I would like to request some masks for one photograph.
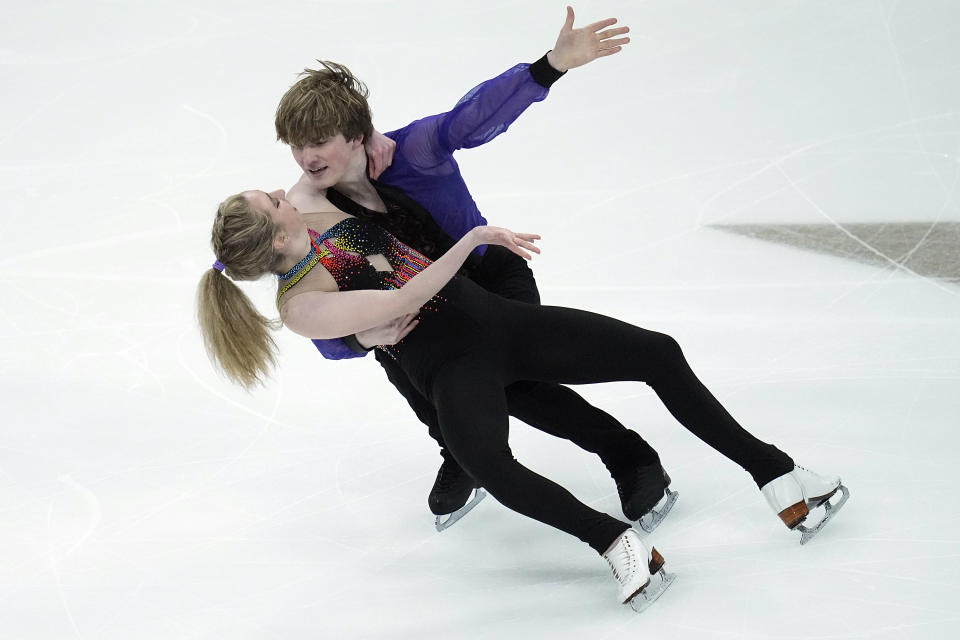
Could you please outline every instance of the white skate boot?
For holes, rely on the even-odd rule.
[[[629,529],[618,537],[603,556],[607,561],[620,585],[619,600],[624,604],[629,604],[638,614],[650,606],[675,580],[675,575],[666,573],[663,568],[664,562],[663,556],[654,548],[648,549],[635,529]]]
[[[801,545],[805,544],[817,534],[840,509],[849,497],[849,492],[838,476],[823,476],[796,465],[793,470],[771,481],[762,487],[761,491],[770,506],[788,528],[801,531]],[[808,527],[803,524],[811,510],[823,505],[825,510],[823,517],[815,526]],[[838,489],[842,494],[839,500],[831,502]]]

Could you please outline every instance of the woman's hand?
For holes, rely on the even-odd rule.
[[[369,161],[368,167],[369,171],[369,177],[375,180],[391,165],[396,145],[395,141],[374,130],[371,136],[365,140],[364,145],[365,151]]]
[[[532,257],[528,251],[539,254],[541,250],[532,243],[540,239],[540,235],[525,233],[517,233],[504,228],[485,225],[473,228],[469,233],[477,245],[492,244],[503,246],[527,260],[531,261]]]

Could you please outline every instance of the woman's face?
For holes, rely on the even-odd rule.
[[[268,213],[280,233],[292,239],[306,233],[306,224],[299,212],[285,197],[285,192],[281,189],[267,193],[263,191],[249,191],[242,193],[252,206],[258,210]]]

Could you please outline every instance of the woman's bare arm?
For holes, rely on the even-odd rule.
[[[497,227],[481,226],[471,230],[440,258],[411,279],[400,289],[387,291],[365,290],[338,292],[311,291],[292,297],[281,309],[281,318],[290,329],[304,337],[326,339],[353,334],[385,323],[399,316],[414,313],[431,298],[455,275],[474,248],[484,244],[500,244],[528,260],[532,257],[528,252],[540,253],[533,243],[539,235],[517,233]]]

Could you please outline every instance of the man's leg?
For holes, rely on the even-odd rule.
[[[593,406],[572,389],[558,384],[527,381],[521,381],[508,386],[506,392],[510,415],[548,434],[569,440],[585,450],[598,455],[613,476],[641,465],[659,464],[660,460],[656,451],[637,433],[628,429],[607,413]]]
[[[443,461],[437,475],[428,497],[428,505],[433,515],[442,516],[455,513],[464,506],[477,485],[473,478],[462,469],[446,447],[441,433],[435,408],[413,385],[407,376],[389,355],[377,350],[375,356],[385,371],[388,379],[406,400],[420,421],[427,426],[430,436],[438,443]]]
[[[521,465],[514,457],[508,443],[509,426],[503,385],[497,373],[483,357],[472,358],[467,356],[445,366],[434,379],[433,390],[444,435],[458,461],[483,483],[484,487],[507,508],[566,532],[587,543],[601,555],[630,526],[604,513],[595,510],[582,503],[563,487]]]

